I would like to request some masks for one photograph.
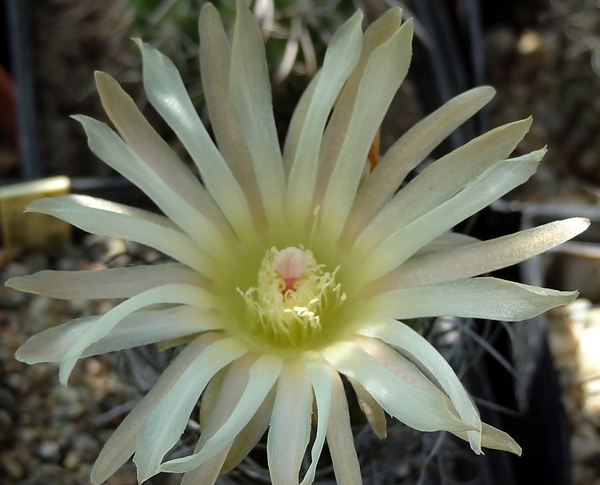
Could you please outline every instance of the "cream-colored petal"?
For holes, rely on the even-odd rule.
[[[238,404],[247,386],[249,377],[249,369],[258,357],[254,354],[248,353],[236,360],[216,374],[206,388],[202,396],[200,415],[201,434],[193,453],[199,453],[206,443],[227,421]],[[239,436],[226,445],[223,450],[197,467],[185,473],[182,484],[197,485],[205,484],[212,485],[213,481],[221,472],[225,464],[228,455]],[[269,401],[269,396],[265,401]],[[256,419],[256,414],[252,419]]]
[[[150,246],[172,257],[209,277],[221,271],[215,261],[167,218],[150,212],[95,198],[79,195],[68,195],[37,200],[26,208],[26,212],[33,212],[51,215],[67,222],[83,230],[91,233],[124,239]]]
[[[294,360],[285,364],[277,384],[277,391],[268,435],[267,448],[267,453],[270,475],[273,485],[298,485],[300,468],[310,439],[312,406],[313,398],[311,385],[302,361]]]
[[[73,117],[82,123],[88,134],[91,150],[106,163],[136,184],[156,202],[167,215],[193,236],[204,233],[205,237],[213,231],[213,225],[217,227],[226,239],[232,239],[231,229],[225,218],[203,186],[169,146],[158,134],[141,113],[133,100],[110,75],[102,72],[96,72],[96,84],[105,110],[130,150],[137,156],[133,156],[124,148],[120,146],[110,130],[102,124],[83,116]]]
[[[376,48],[369,58],[358,91],[356,101],[348,129],[324,196],[321,208],[321,221],[328,238],[337,240],[346,222],[362,174],[369,150],[375,135],[393,98],[408,70],[411,56],[411,43],[413,32],[413,22],[409,20],[387,41]]]
[[[166,462],[160,467],[160,471],[179,473],[191,470],[218,453],[238,435],[251,419],[265,399],[278,377],[283,364],[279,358],[269,355],[261,355],[249,370],[250,375],[247,386],[235,409],[229,418],[214,435],[210,437],[200,451],[184,458],[174,459]]]
[[[368,27],[363,37],[363,46],[359,61],[356,67],[346,83],[336,103],[335,108],[327,125],[323,140],[319,164],[319,174],[317,182],[317,201],[321,201],[326,189],[332,172],[337,161],[351,121],[361,81],[368,61],[374,50],[389,40],[397,31],[400,27],[402,18],[402,11],[398,8],[392,8],[385,13]]]
[[[209,309],[215,306],[216,297],[205,290],[191,285],[177,284],[170,284],[145,291],[123,302],[110,310],[93,323],[90,327],[71,349],[66,353],[60,367],[59,376],[61,383],[66,384],[69,376],[77,361],[88,347],[104,337],[126,317],[138,310],[156,304],[182,304],[189,305],[203,309]]]
[[[570,303],[578,296],[578,292],[565,292],[531,286],[489,277],[462,279],[436,285],[395,290],[375,296],[367,304],[372,312],[396,319],[406,319],[446,315],[451,316],[513,321],[518,321],[534,317],[552,308]]]
[[[220,323],[213,312],[209,312],[188,306],[181,306],[165,310],[157,310],[137,312],[125,318],[102,339],[92,344],[82,353],[81,357],[86,357],[154,343],[221,328]],[[60,362],[67,353],[94,324],[100,317],[95,316],[77,319],[48,329],[29,338],[17,351],[15,356],[18,360],[31,364],[42,362]]]
[[[311,451],[311,462],[307,471],[300,485],[309,485],[313,483],[315,477],[317,465],[324,445],[328,425],[330,417],[332,396],[332,391],[334,370],[326,363],[320,362],[308,361],[306,364],[306,371],[312,385],[316,404],[317,418],[317,430]]]
[[[202,8],[199,22],[200,44],[200,64],[202,76],[202,84],[212,129],[214,133],[220,151],[245,194],[255,219],[255,224],[260,228],[265,226],[263,207],[254,170],[248,150],[243,140],[240,127],[233,109],[229,86],[229,73],[231,61],[231,46],[223,27],[219,13],[212,3],[206,3]]]
[[[207,347],[220,338],[213,333],[202,335],[187,345],[161,375],[158,380],[148,393],[125,418],[107,441],[95,462],[91,474],[91,481],[93,485],[99,485],[104,482],[120,468],[134,453],[136,440],[142,425],[155,407],[188,367],[203,351]]]
[[[283,157],[285,172],[288,176],[292,165],[296,155],[300,136],[303,131],[309,108],[311,106],[313,97],[320,78],[320,72],[317,72],[303,92],[296,106],[287,131],[283,152]]]
[[[356,247],[360,247],[364,254],[370,253],[374,247],[390,234],[392,228],[398,229],[407,225],[446,202],[470,184],[474,183],[485,172],[505,160],[528,130],[532,120],[528,119],[499,127],[475,139],[432,164],[397,193],[395,197],[379,212],[360,235],[356,242]],[[545,148],[514,160],[522,160],[524,164],[529,161],[540,160],[545,153]]]
[[[387,232],[392,232],[375,250],[371,249],[360,270],[361,278],[357,284],[364,284],[376,279],[399,266],[422,247],[457,224],[524,182],[535,172],[539,160],[538,156],[526,157],[504,161],[492,166],[467,187],[450,199],[407,225],[393,232],[385,228]],[[355,254],[359,257],[361,253],[367,251],[368,247],[358,247]]]
[[[394,372],[380,362],[380,358],[389,361],[389,355],[374,358],[356,343],[342,342],[332,346],[324,352],[326,358],[339,372],[355,379],[368,391],[389,414],[413,428],[423,431],[452,430],[471,430],[471,427],[453,415],[449,408],[449,402],[444,394],[431,383],[427,384],[427,379],[417,367],[399,354],[394,357],[394,361],[386,364],[395,366]]]
[[[168,263],[150,266],[136,266],[101,270],[59,271],[46,270],[30,275],[12,278],[7,281],[5,285],[20,291],[38,294],[53,298],[74,300],[75,299],[113,299],[128,298],[148,289],[170,283],[181,283],[199,286],[209,289],[210,285],[208,280],[195,271],[183,265],[175,263]]]
[[[367,291],[371,294],[381,293],[396,288],[433,285],[486,273],[515,264],[535,256],[572,238],[584,231],[590,224],[589,219],[573,218],[565,220],[552,222],[541,226],[487,241],[484,241],[413,257],[397,269],[370,285]]]
[[[243,138],[249,151],[256,175],[268,222],[273,227],[279,227],[284,223],[285,183],[283,166],[273,114],[269,77],[265,54],[265,49],[261,33],[252,14],[242,0],[236,0],[236,19],[232,44],[230,78],[230,91],[235,112],[238,118]]]
[[[245,196],[227,164],[214,144],[191,102],[179,73],[171,60],[146,44],[138,43],[142,52],[144,65],[144,84],[149,101],[174,131],[183,144],[198,168],[204,184],[237,233],[246,237],[254,236],[253,219]]]
[[[511,452],[521,457],[522,449],[507,433],[499,430],[488,424],[482,422],[482,432],[481,443],[482,447],[487,448]],[[468,440],[465,432],[452,432],[458,437],[468,442]]]
[[[334,372],[333,379],[331,411],[328,425],[327,436],[327,440],[332,460],[337,485],[362,485],[360,466],[354,444],[354,439],[351,426],[346,396],[342,382],[338,374]]]
[[[178,441],[186,426],[192,411],[205,387],[213,376],[221,369],[247,352],[247,348],[237,338],[227,338],[216,342],[209,346],[192,362],[171,387],[147,418],[141,428],[136,441],[136,452],[134,458],[138,471],[138,481],[141,483],[158,472],[163,457]]]
[[[362,32],[361,28],[362,12],[358,12],[340,28],[332,38],[326,53],[324,62],[300,132],[298,136],[297,144],[288,179],[287,203],[289,216],[295,223],[301,232],[305,230],[304,222],[311,212],[318,166],[319,155],[324,128],[334,103],[346,80],[359,59],[362,43]]]
[[[230,449],[227,454],[219,473],[222,474],[229,472],[240,463],[257,444],[268,429],[273,409],[275,392],[273,388],[261,406],[253,417],[241,432],[235,438]]]
[[[387,425],[385,413],[381,407],[377,402],[365,389],[360,383],[351,377],[347,377],[353,388],[356,394],[360,409],[365,415],[375,434],[381,439],[385,439],[387,436]]]
[[[148,165],[105,124],[91,118],[83,116],[73,117],[82,124],[88,137],[88,143],[92,152],[106,163],[120,172],[144,191],[156,204],[175,224],[189,235],[198,245],[212,254],[224,258],[223,251],[223,234],[204,214],[193,207],[178,195],[176,188],[171,187],[163,181],[162,174],[157,173]],[[230,244],[233,236],[222,216],[223,222],[221,226],[225,234],[230,236],[229,240]]]
[[[420,255],[428,253],[462,246],[480,241],[480,240],[469,235],[448,231],[447,231],[419,250],[415,255],[419,254]]]
[[[182,480],[180,485],[214,485],[219,475],[224,462],[232,445],[231,443],[225,446],[222,451],[218,453],[212,458],[207,460],[194,469],[184,473]]]
[[[361,185],[357,193],[347,225],[344,230],[342,240],[345,244],[350,244],[388,200],[390,200],[406,176],[438,145],[451,133],[492,99],[495,90],[488,86],[472,89],[452,99],[415,125],[394,144],[381,159],[373,171]]]
[[[482,424],[478,412],[464,387],[455,373],[443,356],[424,338],[411,328],[403,323],[391,319],[379,318],[359,330],[360,335],[377,338],[399,349],[403,355],[408,357],[413,363],[417,363],[421,369],[425,369],[437,382],[450,398],[461,419],[475,428],[481,428]],[[465,439],[470,440],[473,450],[477,453],[481,453],[480,434],[470,431],[464,433]]]

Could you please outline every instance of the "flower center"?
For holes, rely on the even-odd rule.
[[[336,283],[336,270],[332,272],[325,271],[325,266],[317,264],[311,251],[293,247],[289,247],[280,251],[274,247],[267,251],[258,274],[258,283],[256,287],[251,287],[244,292],[238,288],[246,304],[247,316],[246,325],[252,340],[269,347],[283,350],[304,348],[316,343],[323,330],[324,319],[345,300],[345,294],[341,293],[340,283]]]

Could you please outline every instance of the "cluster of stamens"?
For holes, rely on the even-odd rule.
[[[302,347],[321,333],[323,315],[338,306],[345,298],[335,280],[336,269],[332,272],[325,271],[325,266],[317,264],[311,251],[294,247],[289,247],[280,251],[273,247],[267,253],[262,262],[258,277],[258,284],[244,292],[238,289],[245,301],[248,312],[247,323],[251,331],[259,334],[262,340],[274,346],[288,348]]]

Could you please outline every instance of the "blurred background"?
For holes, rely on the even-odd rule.
[[[382,153],[413,124],[457,94],[477,85],[491,84],[498,92],[488,107],[454,133],[433,154],[434,159],[493,127],[533,115],[533,127],[514,153],[518,155],[547,146],[548,153],[531,181],[455,229],[486,240],[556,219],[577,216],[589,217],[594,224],[581,238],[500,275],[510,279],[560,289],[580,289],[580,300],[538,319],[517,324],[446,319],[417,322],[431,341],[437,344],[467,383],[486,421],[511,433],[525,449],[520,459],[491,451],[478,458],[443,433],[421,434],[392,423],[387,441],[379,441],[357,418],[356,439],[366,484],[515,484],[600,485],[600,89],[600,0],[255,0],[251,5],[263,31],[271,73],[276,121],[282,140],[299,96],[321,64],[327,42],[338,27],[358,8],[365,10],[366,24],[397,4],[416,22],[412,67],[392,105],[380,132]],[[134,98],[154,126],[185,160],[184,150],[143,97],[140,56],[131,38],[141,37],[175,60],[197,109],[207,123],[197,61],[199,0],[0,0],[0,273],[3,280],[45,269],[94,269],[160,261],[163,256],[142,246],[74,231],[48,220],[28,222],[19,215],[27,200],[70,190],[152,209],[144,195],[90,154],[82,129],[69,115],[80,113],[106,121],[92,80],[95,69],[111,73]],[[109,309],[115,302],[61,301],[23,294],[1,287],[0,292],[0,485],[88,484],[91,466],[108,436],[157,377],[170,357],[150,347],[81,361],[66,389],[58,383],[56,365],[27,366],[14,360],[14,351],[27,337],[56,324]],[[260,446],[238,469],[220,480],[222,484],[269,483]],[[136,484],[134,466],[125,465],[108,483],[112,485]],[[234,0],[215,1],[229,32],[234,24]],[[184,453],[198,435],[197,423],[192,420],[177,453]],[[326,454],[316,483],[334,483]],[[176,476],[160,476],[146,482],[156,485],[177,483]]]

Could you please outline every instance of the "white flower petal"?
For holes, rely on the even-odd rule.
[[[535,256],[572,238],[584,231],[590,224],[589,219],[573,218],[553,222],[534,228],[487,241],[480,242],[413,257],[395,270],[371,285],[368,290],[371,295],[397,288],[432,285],[470,277],[510,266]]]
[[[356,394],[360,409],[364,414],[376,435],[381,439],[385,439],[387,436],[387,422],[385,413],[381,407],[377,402],[364,388],[359,382],[352,378],[347,376],[348,381],[350,382]]]
[[[253,237],[255,230],[252,223],[253,219],[245,196],[227,164],[211,139],[191,102],[179,73],[170,59],[146,44],[139,42],[138,44],[142,52],[144,64],[144,84],[149,101],[178,136],[198,168],[205,186],[238,234],[248,237]]]
[[[389,40],[400,28],[402,17],[401,9],[396,7],[389,10],[367,28],[363,37],[363,46],[358,64],[348,79],[336,103],[324,134],[319,163],[319,174],[317,180],[316,201],[318,205],[323,197],[333,170],[337,161],[351,121],[361,81],[368,61],[374,50]]]
[[[300,136],[303,131],[307,114],[313,98],[320,76],[320,72],[317,72],[303,92],[294,110],[286,136],[283,153],[283,161],[286,175],[289,175],[292,164],[296,156],[297,149]]]
[[[204,214],[191,205],[178,194],[177,187],[173,187],[168,184],[168,179],[160,171],[156,171],[143,160],[113,131],[105,124],[91,118],[83,116],[74,116],[82,125],[88,137],[88,144],[94,154],[128,178],[152,199],[165,215],[182,229],[198,244],[213,255],[222,255],[223,241],[223,234]],[[223,216],[219,214],[223,231],[232,241],[234,237]],[[119,163],[109,163],[117,159]]]
[[[229,418],[217,432],[209,438],[205,445],[199,452],[183,458],[175,459],[166,462],[160,467],[160,471],[179,473],[195,468],[221,451],[223,447],[230,443],[248,423],[265,399],[278,377],[283,363],[279,358],[269,355],[261,355],[250,369],[250,375],[248,384],[237,406]]]
[[[267,453],[269,469],[271,480],[274,485],[298,485],[300,468],[310,439],[312,404],[313,398],[311,385],[302,361],[294,360],[285,364],[277,384],[277,391],[267,441]]]
[[[231,238],[231,230],[225,218],[203,186],[169,146],[158,134],[141,113],[133,100],[110,75],[97,71],[96,78],[97,88],[105,110],[127,145],[123,147],[117,142],[121,141],[104,124],[83,116],[73,117],[82,123],[88,134],[91,150],[106,163],[136,184],[157,203],[164,212],[199,242],[198,234],[202,234],[206,237],[214,232],[214,224],[226,237]]]
[[[399,86],[408,71],[411,55],[411,41],[413,33],[413,21],[409,20],[387,41],[374,50],[367,63],[359,88],[354,109],[347,132],[323,199],[321,210],[323,224],[328,234],[333,240],[337,240],[348,216],[372,141]]]
[[[373,251],[369,255],[361,266],[361,280],[358,284],[374,280],[399,266],[422,247],[457,224],[524,182],[535,172],[539,158],[527,156],[523,159],[513,159],[498,163],[487,170],[473,182],[455,196],[409,224],[393,232]],[[360,248],[360,252],[366,248]]]
[[[164,396],[160,402],[149,415],[141,428],[136,441],[136,452],[134,458],[138,471],[138,478],[140,483],[158,472],[161,461],[164,456],[176,443],[185,429],[188,419],[202,392],[212,377],[221,369],[247,352],[247,348],[236,338],[227,338],[216,342],[206,348],[187,368]]]
[[[304,230],[304,222],[311,211],[318,166],[319,154],[325,125],[334,103],[342,87],[358,61],[362,44],[362,32],[361,27],[362,13],[359,9],[356,14],[339,29],[330,41],[322,68],[309,105],[295,149],[295,154],[289,175],[287,199],[288,207],[288,217],[297,222],[297,227]]]
[[[486,172],[504,161],[523,137],[532,122],[528,119],[503,126],[484,134],[433,163],[401,190],[396,195],[374,218],[356,240],[355,247],[363,254],[368,254],[395,229],[400,229],[445,203],[470,184],[474,184]],[[546,150],[542,149],[513,160],[516,164],[520,159],[524,164],[539,162]]]
[[[258,187],[257,181],[248,150],[243,140],[240,127],[233,109],[229,86],[229,73],[231,61],[231,46],[223,27],[219,13],[212,3],[206,3],[201,10],[199,27],[200,37],[200,63],[202,78],[202,84],[212,129],[214,133],[220,151],[246,196],[255,220],[255,224],[260,228],[265,226],[264,215],[264,210]]]
[[[189,306],[182,306],[164,310],[139,311],[126,317],[104,337],[91,345],[82,353],[81,357],[86,357],[154,343],[221,328],[220,323],[213,312],[209,312]],[[17,351],[15,356],[18,360],[31,364],[41,362],[60,362],[68,352],[97,321],[101,317],[94,316],[74,320],[48,329],[29,338]]]
[[[331,412],[328,425],[327,436],[327,440],[333,464],[337,485],[362,485],[362,481],[360,467],[354,443],[354,439],[350,422],[347,400],[342,382],[338,374],[334,373],[333,379]]]
[[[253,16],[242,0],[236,0],[236,19],[232,44],[230,78],[230,88],[234,109],[239,121],[242,134],[251,156],[268,221],[272,227],[278,227],[284,222],[285,183],[282,159],[273,115],[270,85],[262,36]]]
[[[521,284],[489,277],[481,277],[453,281],[432,286],[408,288],[391,291],[374,297],[367,303],[373,312],[396,319],[405,319],[445,315],[450,316],[491,319],[495,320],[518,321],[534,317],[554,307],[567,304],[577,298],[578,292],[565,292]]]
[[[306,363],[306,371],[312,385],[316,402],[317,420],[317,430],[311,453],[311,463],[300,485],[309,485],[313,483],[315,476],[317,466],[325,441],[330,416],[332,396],[333,377],[334,371],[327,363],[315,362],[310,361]]]
[[[273,388],[267,397],[256,413],[245,427],[235,438],[226,456],[219,473],[222,474],[229,472],[239,464],[258,443],[267,430],[272,416],[274,400],[274,390]]]
[[[156,304],[184,304],[207,309],[213,307],[216,298],[205,290],[191,285],[177,284],[170,284],[145,291],[123,302],[110,310],[96,321],[67,353],[60,366],[59,379],[64,385],[67,381],[69,376],[77,361],[89,346],[104,337],[126,317],[139,309]]]
[[[415,255],[420,255],[428,253],[462,246],[480,241],[480,240],[469,235],[448,231],[447,231],[419,250]]]
[[[407,325],[394,320],[382,318],[360,329],[359,333],[365,336],[377,338],[397,348],[414,363],[418,363],[420,367],[430,373],[448,395],[462,420],[477,429],[481,428],[482,424],[478,412],[464,387],[449,364],[444,358],[428,341]],[[473,450],[477,453],[481,453],[480,442],[481,438],[478,432],[469,431],[464,433],[465,437],[469,436]]]
[[[37,200],[26,208],[26,212],[33,212],[51,215],[67,222],[87,232],[133,241],[152,247],[208,276],[221,271],[214,260],[212,259],[186,235],[181,232],[169,219],[150,212],[86,196],[76,195],[68,195]]]
[[[180,485],[214,485],[219,475],[227,455],[232,444],[228,444],[223,449],[223,450],[194,469],[184,473],[184,475]]]
[[[353,204],[352,212],[344,232],[343,241],[348,243],[352,242],[363,228],[372,220],[375,215],[394,194],[406,176],[437,146],[450,134],[491,100],[496,91],[492,87],[486,86],[472,89],[452,99],[415,125],[390,148],[381,159],[373,171],[360,186]]]
[[[231,363],[228,367],[223,369],[216,374],[205,389],[201,399],[200,420],[201,434],[194,449],[194,453],[198,453],[206,443],[227,421],[236,407],[247,386],[249,378],[249,369],[256,360],[256,354],[246,354]],[[182,485],[188,484],[193,485],[202,484],[213,485],[215,477],[221,473],[229,454],[233,449],[235,443],[243,431],[236,438],[225,445],[224,449],[213,457],[205,461],[197,467],[185,473]],[[268,400],[272,406],[272,399],[267,398],[257,413],[258,414]],[[255,415],[250,422],[255,419]]]
[[[124,464],[134,453],[136,440],[140,429],[147,417],[188,367],[202,352],[206,347],[219,339],[215,334],[204,334],[187,345],[162,374],[148,393],[125,418],[105,444],[94,464],[91,474],[91,481],[93,485],[98,485],[104,482]]]
[[[469,430],[470,426],[457,418],[452,414],[448,406],[449,402],[442,392],[431,383],[427,387],[426,379],[417,367],[399,354],[395,356],[395,364],[397,368],[393,372],[355,343],[343,342],[333,345],[325,351],[325,356],[332,365],[341,373],[357,380],[378,402],[391,416],[418,430],[425,431],[450,430]]]
[[[136,266],[101,270],[73,271],[58,271],[46,270],[30,275],[12,278],[7,281],[5,285],[23,292],[39,294],[53,298],[74,300],[79,299],[113,299],[128,298],[148,289],[170,283],[181,283],[199,286],[209,289],[209,282],[198,273],[183,265],[174,263],[167,263],[158,265],[146,266]]]
[[[506,433],[497,429],[490,425],[482,422],[482,432],[481,443],[483,447],[497,450],[508,451],[521,456],[522,448]],[[465,432],[453,432],[456,436],[468,442],[468,440]]]

